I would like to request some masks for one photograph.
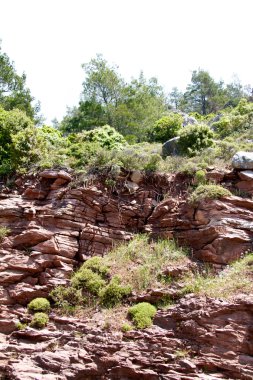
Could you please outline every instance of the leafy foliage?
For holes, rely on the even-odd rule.
[[[183,121],[183,117],[180,115],[176,113],[171,113],[167,116],[165,116],[158,120],[149,131],[149,141],[160,142],[164,142],[176,136],[181,128],[182,126]]]
[[[112,279],[108,285],[100,291],[99,295],[100,299],[100,303],[104,306],[108,308],[113,307],[119,304],[122,300],[122,299],[130,294],[132,289],[130,285],[126,286],[123,286],[119,283],[121,283],[120,278],[115,276]]]
[[[181,130],[179,134],[180,138],[178,143],[182,152],[190,156],[193,156],[197,154],[202,150],[213,145],[214,134],[207,125],[189,125]]]
[[[74,310],[77,305],[84,305],[86,301],[85,297],[83,296],[82,291],[81,289],[77,289],[73,287],[69,287],[59,286],[57,287],[51,291],[50,296],[56,306],[68,312]]]
[[[166,110],[166,102],[162,87],[158,85],[157,79],[153,78],[146,80],[142,72],[138,79],[134,79],[128,84],[123,80],[118,72],[117,66],[109,64],[101,55],[98,55],[89,62],[83,65],[85,71],[86,77],[83,83],[83,91],[79,106],[68,110],[68,114],[64,118],[60,126],[61,130],[68,133],[89,130],[102,125],[108,124],[124,135],[130,140],[136,135],[138,140],[142,140],[146,138],[147,130]]]
[[[222,197],[229,196],[231,195],[230,191],[226,189],[219,185],[211,185],[207,184],[209,185],[199,185],[190,196],[190,202],[193,203],[199,202],[206,199],[217,199]]]
[[[49,320],[49,318],[47,314],[42,312],[38,312],[40,313],[35,313],[30,324],[31,327],[40,328],[44,328],[47,324]]]
[[[146,328],[151,326],[152,324],[152,320],[156,313],[156,308],[152,305],[151,304],[146,302],[142,302],[142,303],[137,304],[129,308],[128,312],[134,323],[137,328],[140,329]]]
[[[75,274],[71,280],[71,285],[75,288],[82,288],[86,290],[88,292],[95,295],[98,295],[100,291],[106,284],[105,280],[103,280],[101,276],[90,269],[88,269],[82,266],[76,274],[75,272]]]
[[[6,174],[23,167],[27,167],[37,160],[40,154],[39,147],[38,133],[32,121],[27,117],[25,113],[19,110],[6,111],[0,107],[0,174]]]
[[[3,239],[10,233],[10,229],[9,228],[4,226],[0,226],[0,241],[1,243]]]
[[[28,305],[28,309],[29,311],[38,312],[48,312],[50,309],[50,302],[45,298],[40,297],[33,299]]]
[[[82,140],[90,142],[97,143],[102,147],[110,150],[113,149],[118,149],[122,148],[122,146],[126,144],[126,141],[123,136],[119,133],[112,127],[108,126],[110,125],[104,125],[106,126],[96,128],[90,131],[84,132],[83,132],[82,136]]]
[[[30,90],[26,86],[26,74],[18,75],[16,72],[14,64],[7,55],[7,54],[3,52],[0,45],[0,106],[6,110],[18,109],[26,113],[26,115],[32,119],[34,119],[39,109],[38,105],[34,106],[32,103],[34,99],[31,95]]]

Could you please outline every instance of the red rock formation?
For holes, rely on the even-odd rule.
[[[115,244],[129,240],[136,232],[148,232],[155,236],[175,238],[180,244],[190,246],[194,257],[219,265],[224,265],[234,260],[252,248],[253,236],[253,200],[233,196],[217,200],[203,201],[196,206],[189,205],[186,200],[187,186],[192,180],[179,175],[155,175],[148,178],[138,175],[138,187],[124,186],[125,180],[121,180],[114,193],[99,184],[86,187],[71,188],[68,184],[71,180],[70,174],[60,171],[45,171],[37,178],[18,179],[19,192],[0,194],[0,226],[8,226],[12,232],[1,241],[0,258],[0,333],[5,334],[13,332],[9,341],[0,334],[0,365],[8,379],[141,379],[217,379],[222,378],[253,379],[252,349],[251,345],[252,301],[244,299],[229,303],[204,299],[186,298],[176,307],[168,311],[159,311],[156,318],[156,326],[143,332],[129,332],[123,340],[120,333],[107,333],[93,327],[87,328],[87,322],[73,319],[60,320],[51,315],[49,330],[36,331],[32,329],[16,332],[15,323],[24,316],[26,304],[35,297],[46,296],[52,288],[60,284],[67,284],[74,267],[92,255],[103,255]],[[251,179],[239,178],[237,172],[213,175],[217,182],[225,182],[228,187],[233,188],[242,180],[251,183]],[[153,289],[138,300],[152,300],[159,294],[167,294],[163,289]],[[174,276],[180,275],[184,268],[166,268],[167,272]],[[189,350],[189,357],[178,358],[176,350]],[[19,359],[11,359],[13,352],[22,353]],[[77,330],[84,335],[81,339],[74,335]],[[168,294],[173,296],[173,288]]]
[[[253,363],[252,324],[253,298],[239,298],[232,302],[187,296],[179,304],[167,310],[159,311],[156,316],[152,328],[139,331],[131,331],[124,334],[117,332],[110,332],[103,330],[99,327],[89,327],[89,321],[72,318],[62,318],[51,315],[51,323],[48,329],[44,329],[40,331],[29,328],[12,334],[8,340],[2,342],[2,356],[9,364],[4,367],[7,379],[14,380],[43,379],[53,380],[104,379],[141,379],[156,380],[163,379],[167,380],[194,379],[210,380],[225,379],[239,379],[250,380],[253,376]],[[14,353],[19,353],[18,358],[7,360]]]
[[[156,236],[173,237],[181,244],[191,247],[195,257],[205,261],[222,265],[237,259],[246,251],[252,249],[253,235],[253,200],[236,197],[205,201],[194,207],[188,204],[184,195],[187,188],[187,182],[181,175],[156,175],[147,179],[140,178],[137,191],[133,193],[124,187],[124,180],[115,196],[102,185],[70,189],[67,185],[71,179],[70,175],[62,171],[47,170],[41,173],[39,177],[19,182],[20,194],[2,194],[0,198],[0,224],[11,228],[11,234],[2,241],[0,253],[1,260],[0,273],[1,298],[2,304],[11,305],[17,302],[25,304],[38,295],[44,294],[56,285],[66,283],[75,265],[93,255],[102,255],[115,244],[130,239],[135,232],[148,232]],[[57,189],[52,189],[52,185],[59,179],[66,181]],[[238,178],[235,174],[226,173],[227,178]],[[37,196],[39,191],[44,191],[43,199]],[[159,202],[165,192],[167,194],[166,199]],[[26,199],[29,192],[31,199]]]

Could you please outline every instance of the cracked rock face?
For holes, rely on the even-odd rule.
[[[46,170],[37,178],[17,181],[19,190],[14,193],[0,193],[0,226],[10,227],[11,233],[1,241],[0,254],[0,368],[8,379],[64,379],[217,379],[221,378],[252,379],[252,347],[251,343],[252,303],[248,298],[229,303],[202,298],[184,298],[180,304],[170,310],[158,312],[153,328],[142,331],[135,331],[126,333],[106,332],[99,327],[88,327],[88,321],[50,316],[49,328],[39,331],[29,328],[23,331],[16,331],[16,323],[24,314],[26,304],[36,297],[46,297],[55,286],[68,284],[70,275],[75,267],[93,255],[104,255],[115,244],[130,240],[135,233],[146,232],[156,236],[175,238],[180,244],[191,247],[193,255],[197,258],[221,266],[237,259],[245,252],[252,249],[253,235],[253,200],[233,196],[217,200],[203,201],[194,207],[188,204],[185,196],[189,183],[179,176],[173,175],[156,176],[146,179],[138,173],[138,185],[130,188],[123,183],[114,194],[100,184],[74,188],[68,187],[72,177],[64,171]],[[208,174],[219,183],[228,181],[235,187],[241,182],[253,182],[247,174],[213,172]],[[181,274],[185,268],[166,268],[167,273]],[[151,290],[144,300],[152,300],[158,290]]]
[[[108,332],[98,327],[89,327],[89,321],[72,318],[63,318],[55,317],[48,328],[39,331],[29,328],[25,330],[12,333],[8,340],[1,340],[2,358],[9,364],[5,367],[7,378],[12,380],[43,379],[57,380],[78,379],[167,379],[203,379],[209,380],[222,379],[253,379],[253,346],[252,342],[253,304],[253,298],[239,298],[231,303],[202,297],[187,296],[180,301],[178,305],[167,310],[162,310],[157,313],[152,327],[141,331],[131,331],[124,334],[117,332]],[[17,357],[8,361],[10,355]]]
[[[182,191],[187,187],[180,178],[174,175],[150,179],[146,182],[139,182],[136,192],[131,192],[126,188],[114,195],[105,188],[93,185],[85,188],[67,188],[70,178],[69,173],[49,171],[42,172],[39,178],[20,186],[20,194],[0,194],[0,224],[11,228],[11,233],[1,242],[0,287],[1,304],[14,307],[16,303],[24,306],[35,297],[45,296],[53,287],[68,283],[70,274],[76,265],[94,255],[103,255],[115,244],[130,240],[135,232],[147,232],[155,236],[174,238],[181,244],[191,248],[195,257],[208,262],[223,265],[235,260],[248,250],[252,250],[253,234],[253,200],[236,197],[232,197],[215,200],[203,201],[194,207],[188,204]],[[51,187],[59,179],[66,181],[56,190]],[[27,198],[29,190],[33,189],[33,197]],[[166,199],[159,202],[163,193],[167,193]]]

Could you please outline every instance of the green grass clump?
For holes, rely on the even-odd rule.
[[[45,298],[41,298],[40,297],[33,299],[28,305],[28,309],[29,311],[38,312],[49,312],[50,308],[50,302]]]
[[[40,313],[35,313],[30,324],[31,327],[40,328],[44,328],[47,324],[49,320],[49,318],[47,314],[42,312],[38,312]]]
[[[96,273],[100,275],[104,278],[109,272],[109,267],[103,264],[103,258],[98,256],[94,256],[86,261],[82,266],[83,269],[89,269]]]
[[[243,258],[233,263],[217,276],[207,271],[203,274],[194,275],[186,277],[183,281],[185,285],[182,289],[182,294],[193,293],[201,295],[205,295],[210,297],[227,299],[232,298],[238,294],[251,294],[253,291],[253,284],[252,280],[253,270],[253,254],[249,254]]]
[[[71,280],[71,285],[75,288],[81,288],[85,290],[94,295],[98,295],[101,289],[106,285],[106,281],[97,273],[94,272],[90,269],[88,269],[82,266],[74,275]]]
[[[132,330],[133,329],[131,325],[128,323],[124,323],[121,328],[121,331],[124,333]]]
[[[189,199],[191,204],[192,203],[196,203],[206,199],[219,199],[219,198],[232,195],[230,191],[226,189],[219,185],[199,185],[194,191],[191,195]]]
[[[152,305],[151,304],[146,302],[142,302],[142,303],[137,304],[129,308],[128,313],[131,318],[132,318],[133,322],[138,329],[141,329],[149,327],[152,325],[152,321],[156,313],[156,308]]]
[[[15,325],[18,330],[24,330],[27,326],[28,325],[19,321],[15,324]]]
[[[206,172],[203,170],[197,170],[195,174],[194,180],[195,180],[196,185],[205,185],[207,181],[206,178]]]
[[[82,293],[82,289],[77,289],[73,287],[69,287],[59,286],[57,287],[51,291],[50,296],[54,302],[55,306],[56,306],[62,309],[67,313],[69,313],[74,312],[77,305],[84,305],[86,301],[86,299],[83,295]]]
[[[4,226],[2,227],[0,227],[0,242],[2,242],[5,237],[10,233],[10,229]]]
[[[188,260],[186,251],[184,249],[177,247],[174,241],[165,239],[156,241],[149,241],[148,235],[136,235],[133,240],[127,243],[124,243],[114,248],[104,259],[109,267],[111,275],[118,276],[122,279],[122,285],[130,285],[134,291],[139,292],[151,287],[159,286],[160,284],[161,271],[168,265],[178,263],[183,263]]]
[[[103,306],[108,308],[113,307],[121,303],[122,299],[127,296],[131,293],[132,289],[130,285],[123,286],[120,284],[120,280],[119,278],[115,276],[106,287],[101,290],[99,294],[100,302]]]

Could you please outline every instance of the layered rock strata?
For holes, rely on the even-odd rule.
[[[239,298],[231,302],[210,299],[203,297],[199,298],[190,295],[180,301],[179,305],[158,312],[151,328],[140,331],[132,331],[125,333],[107,331],[96,325],[90,327],[90,320],[51,316],[51,322],[47,329],[40,330],[28,329],[13,333],[7,340],[1,339],[1,348],[0,367],[8,380],[72,380],[91,379],[116,380],[120,379],[179,380],[202,379],[202,380],[237,379],[251,380],[253,376],[253,346],[252,342],[253,304],[253,298]]]

